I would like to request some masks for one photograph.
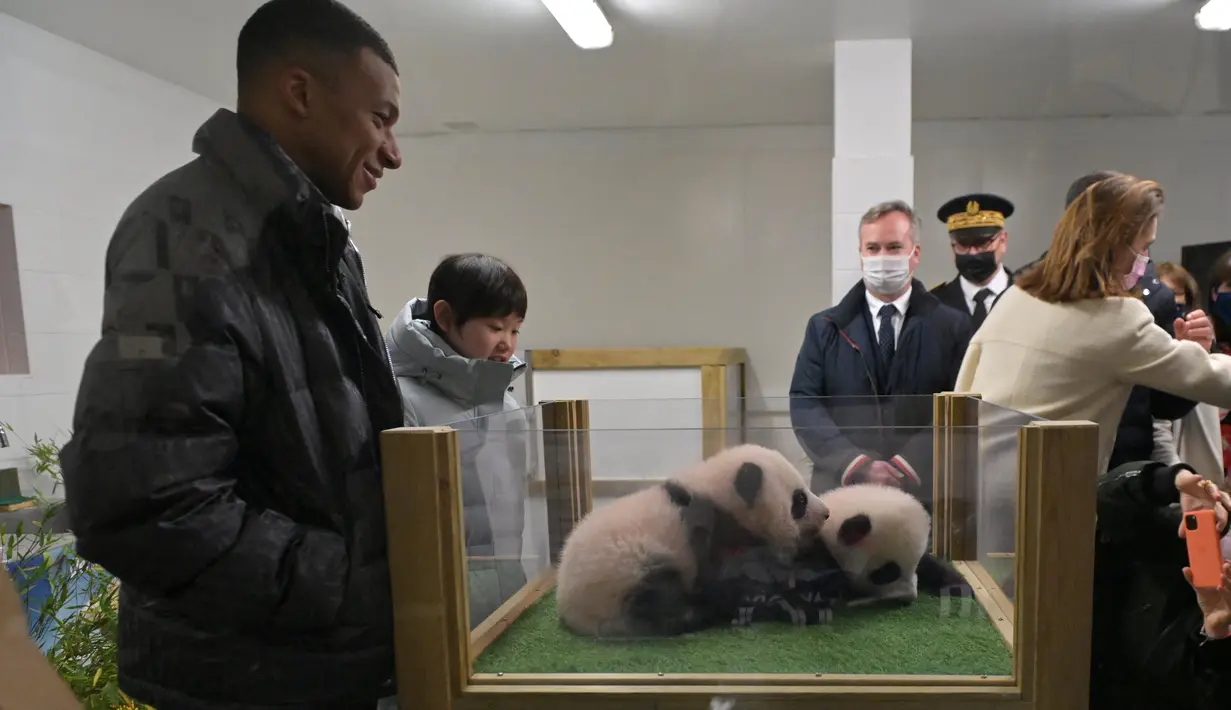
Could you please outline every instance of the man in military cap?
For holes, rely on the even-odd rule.
[[[1009,200],[993,194],[979,193],[959,196],[941,206],[937,214],[938,219],[947,225],[958,274],[957,278],[933,288],[931,292],[943,303],[970,316],[973,331],[979,328],[1000,296],[1013,282],[1012,274],[1003,266],[1002,260],[1007,248],[1008,233],[1005,229],[1005,221],[1014,212],[1014,206]]]

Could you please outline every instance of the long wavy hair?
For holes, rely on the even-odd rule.
[[[1122,282],[1122,275],[1114,269],[1115,260],[1161,215],[1165,195],[1159,183],[1126,175],[1114,175],[1093,184],[1068,206],[1054,232],[1052,242],[1044,259],[1017,279],[1016,285],[1040,300],[1057,303],[1131,295]]]

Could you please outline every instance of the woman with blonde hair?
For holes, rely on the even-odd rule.
[[[1182,462],[1189,464],[1201,475],[1222,487],[1226,479],[1223,458],[1223,445],[1220,427],[1222,415],[1218,408],[1208,404],[1199,404],[1185,416],[1176,420],[1155,419],[1153,460],[1170,465]],[[1199,303],[1199,289],[1195,278],[1183,267],[1172,262],[1157,264],[1157,276],[1174,294],[1178,317],[1182,318]]]
[[[1045,259],[1017,279],[971,341],[959,373],[956,391],[978,393],[986,402],[1051,420],[1088,420],[1099,424],[1099,464],[1092,477],[1106,470],[1119,421],[1132,386],[1140,385],[1231,409],[1231,356],[1208,353],[1214,336],[1206,314],[1196,310],[1175,322],[1175,340],[1160,328],[1134,290],[1148,260],[1148,251],[1155,240],[1165,195],[1157,183],[1127,175],[1116,175],[1093,184],[1069,205],[1056,229]]]
[[[1013,426],[1020,418],[1012,410],[1054,421],[1089,420],[1099,425],[1099,460],[1089,479],[1104,481],[1120,420],[1133,386],[1138,385],[1231,409],[1231,356],[1209,353],[1214,334],[1208,318],[1199,310],[1175,320],[1175,339],[1159,326],[1139,295],[1138,281],[1144,275],[1165,197],[1158,183],[1118,173],[1094,183],[1066,208],[1044,260],[1018,278],[973,337],[962,364],[955,391],[980,394],[985,401],[1008,410],[981,412],[979,451],[983,471],[976,512],[979,535],[977,554],[1015,552],[1016,489],[1015,467],[996,467],[999,461],[1016,461],[1017,439]],[[1105,550],[1096,553],[1096,591],[1093,611],[1098,629],[1092,654],[1091,708],[1109,707],[1104,696],[1116,685],[1105,681],[1124,661],[1123,648],[1140,651],[1140,643],[1104,630],[1119,628],[1098,620],[1121,618],[1118,600],[1131,592],[1134,578],[1109,573],[1115,566]],[[1098,527],[1100,536],[1108,535],[1113,518],[1100,509]],[[1002,468],[1015,473],[997,475]]]

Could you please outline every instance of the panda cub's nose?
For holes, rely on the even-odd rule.
[[[818,501],[817,500],[814,504],[817,510],[817,516],[823,521],[828,520],[830,516],[830,512],[828,507]]]

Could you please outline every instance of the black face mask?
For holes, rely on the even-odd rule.
[[[998,266],[994,252],[989,251],[975,254],[957,254],[954,259],[959,274],[967,280],[974,283],[981,283],[987,281],[996,271]]]

